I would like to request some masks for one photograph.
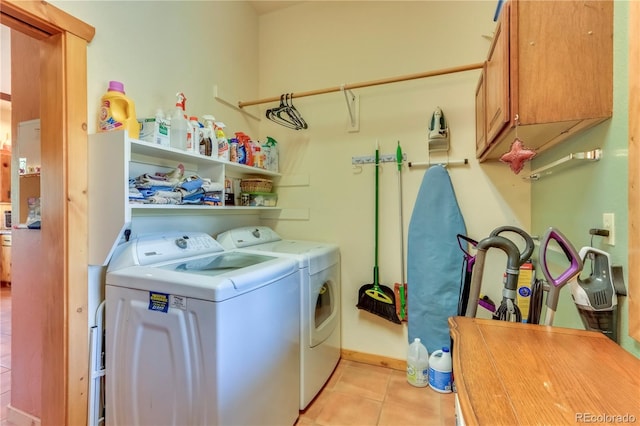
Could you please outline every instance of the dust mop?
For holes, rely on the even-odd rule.
[[[375,157],[375,217],[374,254],[373,283],[362,286],[359,291],[357,308],[367,311],[395,323],[400,324],[401,322],[396,313],[396,308],[394,291],[390,288],[379,284],[378,250],[378,246],[379,186],[379,146],[376,144]]]

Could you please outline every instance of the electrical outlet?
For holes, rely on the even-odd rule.
[[[605,238],[604,242],[609,245],[614,246],[615,244],[615,220],[614,213],[603,213],[603,229],[609,230],[609,236]]]

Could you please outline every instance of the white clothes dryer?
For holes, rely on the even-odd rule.
[[[294,260],[258,254],[225,251],[211,236],[203,233],[171,233],[164,235],[143,236],[119,247],[106,273],[106,425],[293,425],[298,417],[299,373],[299,304],[298,265]]]
[[[299,278],[301,287],[300,314],[300,360],[300,410],[305,409],[322,388],[331,375],[340,358],[341,344],[341,317],[340,313],[341,287],[340,254],[339,248],[336,244],[297,240],[285,240],[269,227],[257,226],[236,228],[219,234],[217,239],[225,249],[295,259],[299,266]]]

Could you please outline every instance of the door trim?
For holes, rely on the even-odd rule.
[[[42,41],[41,78],[42,165],[42,243],[48,255],[40,267],[46,270],[49,280],[45,294],[38,296],[39,305],[44,311],[42,369],[42,403],[41,424],[74,425],[87,423],[87,397],[89,378],[88,354],[87,269],[88,226],[87,221],[87,104],[86,47],[95,34],[95,29],[87,24],[43,1],[26,1],[4,0],[0,4],[0,23]]]

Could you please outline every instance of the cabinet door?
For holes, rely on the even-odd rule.
[[[11,282],[11,246],[2,246],[1,250],[2,252],[0,277],[2,282]]]
[[[479,157],[483,154],[487,146],[486,139],[486,111],[485,107],[486,99],[485,75],[486,71],[486,62],[485,62],[477,87],[475,95],[476,129],[476,156]]]
[[[0,202],[11,202],[11,155],[9,152],[8,154],[3,152],[0,156]]]
[[[487,145],[491,144],[495,138],[510,120],[509,95],[509,18],[510,6],[508,1],[504,6],[499,20],[486,64],[485,82],[486,100],[486,135]]]

